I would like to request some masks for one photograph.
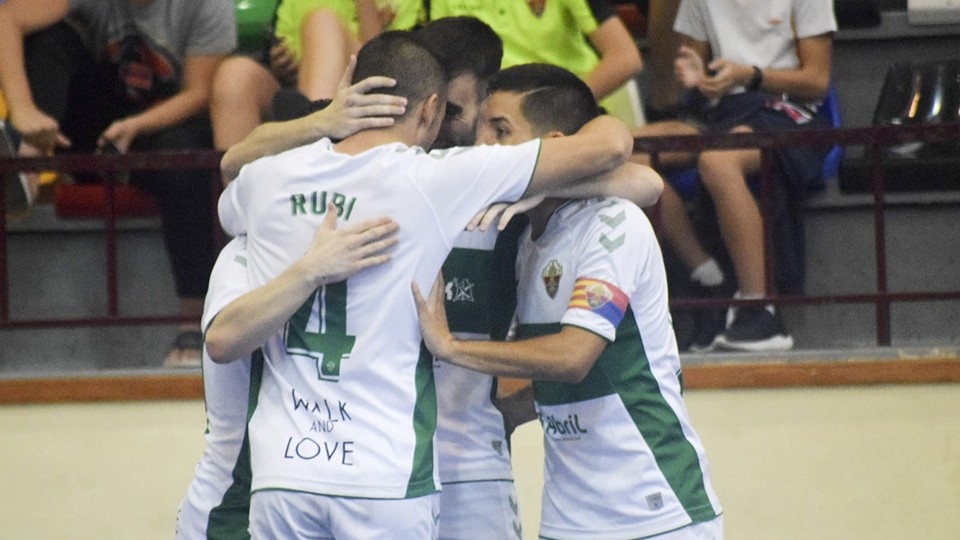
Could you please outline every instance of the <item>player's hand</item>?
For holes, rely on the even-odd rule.
[[[674,62],[674,71],[676,79],[686,88],[690,89],[698,86],[705,77],[705,72],[703,59],[691,48],[687,46],[680,46]]]
[[[338,229],[336,225],[338,210],[334,204],[328,204],[325,218],[316,232],[311,245],[305,255],[297,261],[318,287],[325,284],[342,281],[367,268],[383,264],[392,259],[389,250],[398,243],[397,232],[400,226],[387,216],[364,221],[358,224]]]
[[[739,85],[743,85],[744,81],[748,81],[752,75],[753,71],[751,67],[720,58],[713,61],[708,65],[712,75],[706,77],[699,83],[698,87],[703,95],[711,99],[717,99],[729,93],[731,89]]]
[[[455,340],[449,329],[445,308],[445,283],[441,272],[437,277],[428,296],[425,300],[416,282],[412,282],[412,289],[417,309],[421,332],[423,340],[428,349],[438,358],[452,358],[452,345]]]
[[[496,220],[498,231],[503,231],[515,215],[524,213],[536,207],[545,199],[546,195],[542,194],[522,199],[514,203],[494,203],[474,216],[468,224],[466,228],[469,232],[478,229],[485,232]]]
[[[352,55],[344,74],[339,84],[337,94],[328,107],[313,114],[323,116],[329,124],[326,133],[335,138],[342,139],[364,129],[388,127],[394,124],[397,116],[404,114],[407,104],[405,98],[386,94],[369,94],[373,90],[379,88],[388,88],[396,85],[396,81],[390,77],[376,76],[370,77],[351,85],[350,83],[356,63],[356,57]]]
[[[123,154],[127,153],[131,145],[138,135],[140,130],[139,123],[135,117],[129,117],[115,121],[102,133],[97,142],[98,148],[102,149],[107,147],[112,143],[116,150]]]
[[[509,203],[494,203],[479,212],[470,220],[465,229],[468,231],[473,231],[478,229],[485,232],[489,226],[493,221],[498,219],[506,209],[510,206]]]
[[[288,48],[283,40],[279,40],[269,48],[269,66],[271,71],[277,79],[286,85],[291,86],[296,83],[299,65],[294,56]]]
[[[60,126],[56,120],[35,107],[26,107],[16,108],[10,107],[10,122],[21,134],[23,142],[37,150],[40,155],[47,154],[57,148],[67,148],[71,146],[71,142],[60,130]]]

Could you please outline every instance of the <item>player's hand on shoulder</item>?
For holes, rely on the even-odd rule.
[[[394,124],[397,117],[405,113],[406,107],[406,98],[387,94],[369,93],[377,89],[394,87],[397,82],[392,78],[380,76],[369,77],[351,85],[356,59],[353,55],[340,82],[336,96],[327,108],[314,114],[323,116],[328,124],[327,132],[332,138],[342,139],[364,129],[388,127]]]

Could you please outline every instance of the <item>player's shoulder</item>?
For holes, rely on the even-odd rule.
[[[632,238],[640,238],[654,235],[653,227],[643,210],[634,203],[628,200],[615,197],[603,197],[577,201],[564,217],[568,224],[579,230],[581,236],[593,238],[598,235],[608,238],[618,238],[623,233],[631,233],[625,236]]]
[[[625,220],[633,221],[637,220],[646,221],[646,214],[636,204],[631,201],[617,197],[597,197],[574,202],[570,216],[582,220],[592,221],[610,225],[611,221],[618,222]]]

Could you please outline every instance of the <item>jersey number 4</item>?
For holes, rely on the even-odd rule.
[[[313,293],[293,315],[286,325],[284,336],[286,352],[291,356],[304,356],[316,361],[319,380],[339,381],[341,363],[349,358],[357,338],[346,333],[346,321],[347,285],[345,281],[322,287]]]

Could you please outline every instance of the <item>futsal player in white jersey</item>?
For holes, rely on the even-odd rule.
[[[245,437],[251,370],[250,353],[229,364],[214,363],[204,347],[202,362],[207,429],[205,433],[206,447],[178,512],[176,539],[234,540],[248,538],[250,483],[249,448]],[[333,232],[322,229],[304,259],[322,263],[309,265],[309,271],[300,271],[289,277],[308,278],[318,272],[333,274],[341,271],[345,263],[351,271],[359,271],[369,265],[386,262],[378,248],[390,247],[376,242],[385,241],[393,230],[387,223],[376,222],[375,227]],[[381,123],[390,118],[363,115],[372,112],[387,112],[398,103],[395,96],[365,93],[388,82],[374,77],[349,86],[347,78],[331,106],[307,118],[310,129],[326,134],[349,134],[363,127],[364,123]],[[202,318],[202,328],[207,329],[215,316],[249,291],[246,266],[246,237],[232,239],[221,251],[212,272]],[[271,297],[269,305],[274,309],[284,307]],[[359,108],[370,105],[387,108],[380,111]],[[256,334],[244,329],[247,339],[256,339]],[[263,291],[257,291],[261,297],[252,299],[260,308]],[[289,288],[274,293],[289,297]],[[283,319],[289,318],[298,302]],[[327,243],[319,243],[321,238],[328,238]],[[283,285],[282,280],[270,286]]]
[[[358,57],[356,78],[374,73],[395,76],[398,93],[408,93],[407,113],[391,128],[361,132],[334,146],[328,139],[246,165],[221,200],[221,220],[231,232],[248,232],[249,276],[255,285],[285,268],[325,212],[324,202],[333,201],[343,222],[386,213],[400,223],[402,248],[390,263],[349,279],[345,285],[322,287],[291,319],[284,331],[266,342],[263,376],[249,426],[253,467],[251,529],[254,536],[315,534],[319,537],[435,538],[438,488],[434,441],[436,407],[430,356],[421,354],[413,300],[394,285],[414,279],[429,283],[448,253],[452,240],[477,210],[496,200],[509,200],[623,165],[633,144],[627,129],[609,117],[591,123],[564,144],[546,141],[515,147],[460,149],[427,155],[413,145],[428,146],[436,135],[444,89],[441,70],[430,54],[401,34],[386,34],[368,43]]]
[[[721,509],[711,484],[705,452],[690,423],[681,395],[679,355],[669,318],[666,282],[660,250],[650,222],[636,205],[621,199],[608,198],[577,201],[550,199],[528,213],[531,225],[521,238],[518,262],[518,341],[501,343],[459,340],[448,331],[441,288],[436,286],[426,302],[415,288],[424,340],[437,356],[457,365],[495,375],[533,378],[536,409],[545,434],[545,477],[540,536],[558,539],[722,539]],[[551,66],[529,65],[507,69],[494,78],[485,111],[480,142],[518,143],[532,138],[570,133],[596,114],[596,105],[587,87],[569,72]],[[580,107],[553,107],[560,94],[579,95]]]

